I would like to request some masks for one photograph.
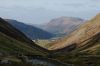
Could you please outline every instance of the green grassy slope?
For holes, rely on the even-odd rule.
[[[48,54],[48,50],[45,49],[37,45],[31,40],[28,38],[21,32],[15,28],[7,22],[1,18],[0,19],[0,48],[1,50],[0,51],[11,52],[16,52],[17,51],[23,53],[27,53],[28,54],[29,53],[37,55],[44,55]]]
[[[3,52],[10,54],[8,53],[15,53],[13,52],[17,53],[30,54],[28,53],[35,54],[42,54],[42,52],[40,52],[33,48],[27,45],[26,43],[22,42],[21,42],[10,37],[2,33],[0,33],[0,51]]]
[[[48,45],[52,45],[50,43],[54,41],[51,41],[47,39],[48,40],[41,40],[35,41],[36,44],[44,48],[48,48],[50,46]],[[34,40],[33,39],[33,41],[34,41]]]

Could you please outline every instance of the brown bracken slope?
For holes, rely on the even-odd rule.
[[[58,42],[55,42],[52,44],[53,45],[48,48],[50,50],[56,50],[64,48],[69,46],[73,44],[76,44],[76,47],[81,47],[88,43],[90,40],[91,42],[91,38],[96,35],[100,33],[100,14],[97,14],[99,15],[95,15],[97,16],[91,20],[90,20],[84,24],[85,25],[80,26],[80,28],[71,33],[69,36],[57,41]]]

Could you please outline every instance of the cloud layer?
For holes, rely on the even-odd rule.
[[[86,19],[88,19],[92,17],[98,13],[100,12],[100,0],[0,0],[0,16],[6,18],[15,19],[28,23],[41,23],[46,22],[53,18],[63,16],[71,16],[76,17],[74,16]]]

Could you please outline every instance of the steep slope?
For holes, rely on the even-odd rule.
[[[31,53],[32,51],[32,54],[37,54],[42,55],[40,54],[44,55],[47,54],[48,51],[45,49],[41,47],[36,45],[33,41],[28,38],[21,32],[15,28],[11,25],[1,18],[0,19],[0,49],[1,47],[3,51],[11,50],[11,52],[18,51],[22,51],[23,54],[24,52],[27,53],[27,52]]]
[[[100,55],[100,33],[96,35],[93,40],[86,44],[88,44],[87,48],[86,46],[82,46],[85,48],[82,48],[81,52],[86,52],[90,54]],[[92,42],[93,45],[91,45]]]
[[[87,45],[87,43],[92,42],[94,41],[93,36],[98,35],[96,34],[100,33],[100,15],[99,13],[96,17],[91,20],[87,22],[78,29],[72,33],[67,37],[63,38],[65,39],[59,40],[52,45],[49,49],[50,50],[55,50],[63,48],[74,44],[75,44],[77,49],[77,47],[81,47]],[[93,44],[95,43],[90,43]]]
[[[28,38],[21,32],[17,29],[15,28],[6,21],[1,18],[0,19],[0,58],[1,62],[0,60],[0,65],[4,64],[4,66],[9,65],[9,66],[20,65],[18,66],[32,65],[30,64],[37,66],[53,66],[51,65],[56,66],[69,66],[69,64],[61,62],[58,60],[52,58],[48,58],[48,55],[52,53],[49,53],[49,51],[41,47],[36,45],[33,41]],[[6,63],[7,61],[7,65]],[[25,55],[27,56],[24,56]],[[5,62],[2,62],[3,61]]]
[[[84,20],[79,18],[71,17],[62,17],[54,19],[53,19],[49,22],[43,26],[43,29],[49,32],[56,34],[58,36],[62,36],[66,35],[70,33],[76,29],[78,28],[78,26],[82,24]]]
[[[31,25],[29,25],[16,21],[17,20],[6,19],[6,21],[7,21],[15,27],[21,31],[28,37],[32,39],[49,39],[53,37],[54,35],[53,34],[43,30],[39,28],[35,27]]]
[[[1,53],[12,54],[16,53],[17,55],[17,53],[28,54],[37,54],[41,53],[31,47],[24,43],[14,39],[0,32],[0,53],[3,52]],[[35,52],[34,53],[34,51],[35,51]]]

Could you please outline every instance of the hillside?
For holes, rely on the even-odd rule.
[[[8,55],[16,57],[14,56],[22,54],[25,55],[32,55],[34,59],[35,56],[34,62],[36,62],[35,59],[36,59],[40,62],[43,62],[45,60],[47,62],[51,62],[49,63],[53,64],[53,61],[56,65],[54,66],[69,66],[67,65],[71,66],[72,65],[77,66],[84,65],[82,66],[87,66],[95,64],[93,65],[95,66],[99,66],[100,58],[99,60],[100,56],[99,57],[100,53],[100,29],[99,31],[100,27],[100,14],[96,16],[96,17],[82,25],[82,26],[75,31],[73,32],[68,36],[62,39],[57,41],[58,42],[53,43],[51,47],[49,47],[49,50],[43,48],[35,44],[32,40],[27,37],[21,32],[6,21],[1,18],[0,19],[0,59],[1,59],[3,55],[4,58]],[[92,58],[93,60],[90,59]],[[37,63],[39,64],[41,63]],[[70,65],[68,64],[72,64]]]
[[[53,51],[56,53],[54,53],[50,56],[53,56],[51,57],[57,59],[63,62],[68,63],[74,64],[74,66],[100,66],[100,14],[98,14],[98,15],[84,24],[77,29],[77,30],[73,32],[68,36],[51,44],[51,45],[48,49]]]
[[[50,64],[54,64],[56,66],[73,66],[71,65],[77,66],[81,66],[79,65],[86,66],[92,65],[96,66],[100,66],[99,61],[100,63],[100,55],[99,57],[100,53],[100,29],[99,31],[100,27],[100,15],[97,15],[97,16],[88,22],[87,22],[81,26],[80,27],[80,28],[75,31],[68,36],[62,39],[63,40],[58,40],[57,42],[53,43],[51,47],[47,50],[37,45],[31,40],[27,37],[21,32],[17,29],[15,28],[6,21],[1,18],[0,19],[0,61],[3,55],[3,58],[6,58],[7,55],[13,58],[10,58],[14,60],[15,59],[11,56],[15,56],[14,57],[17,55],[18,56],[21,54],[26,55],[30,55],[28,56],[32,55],[33,58],[32,59],[33,64],[35,65],[35,64],[37,59],[38,64],[36,64],[36,66],[40,65],[44,65],[45,66],[45,64],[41,64],[41,62],[44,63],[42,62],[46,63],[47,66]],[[73,51],[71,50],[73,47]],[[17,59],[19,60],[18,57]],[[92,59],[94,60],[91,60]],[[48,62],[50,63],[47,63]]]
[[[26,43],[23,43],[8,36],[0,32],[0,53],[3,52],[1,53],[11,54],[15,53],[19,53],[19,52],[24,54],[33,53],[34,53],[33,50],[33,48],[27,45],[24,44]],[[36,51],[35,49],[34,51]],[[38,53],[37,51],[36,53]]]
[[[51,21],[46,24],[44,24],[42,28],[47,31],[55,34],[59,37],[59,36],[63,36],[67,35],[79,27],[79,25],[83,24],[84,20],[79,18],[71,17],[61,17],[53,19]],[[41,26],[40,25],[40,27],[41,27]]]
[[[84,24],[85,25],[80,26],[80,28],[73,32],[67,37],[66,37],[63,39],[56,41],[58,42],[53,43],[51,47],[50,46],[49,50],[55,50],[63,48],[74,44],[76,45],[76,49],[78,47],[86,46],[88,42],[89,44],[90,40],[92,43],[94,40],[92,37],[98,34],[99,32],[100,34],[100,15],[99,13],[96,17],[91,20],[90,20]],[[94,44],[93,42],[92,44]]]
[[[53,66],[51,65],[56,66],[70,66],[66,63],[60,62],[60,60],[52,59],[53,58],[48,58],[48,57],[50,53],[49,53],[50,51],[41,47],[37,45],[31,40],[28,38],[21,32],[17,29],[15,28],[10,24],[6,21],[1,18],[0,19],[0,66],[9,66],[7,65],[12,66],[28,66],[26,65],[31,66]]]
[[[21,22],[15,20],[7,19],[5,20],[7,21],[15,27],[24,33],[25,35],[33,40],[36,39],[49,39],[55,36],[53,35],[55,34],[53,34],[41,29],[31,25],[25,24]]]
[[[36,45],[33,41],[28,38],[21,32],[15,28],[11,25],[1,18],[0,19],[0,52],[3,52],[7,54],[14,53],[30,54],[34,54],[39,55],[37,54],[41,55],[45,55],[47,52],[47,50],[41,47]]]

